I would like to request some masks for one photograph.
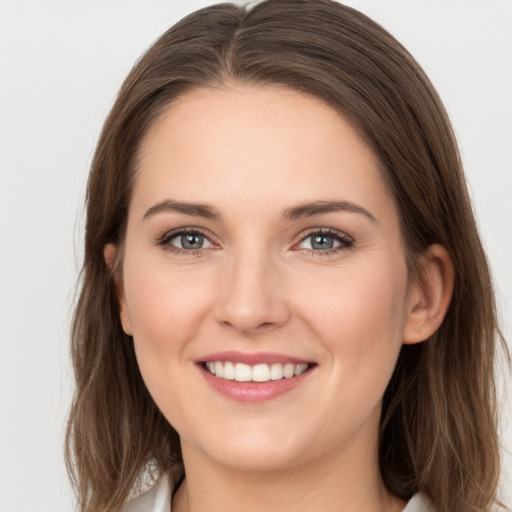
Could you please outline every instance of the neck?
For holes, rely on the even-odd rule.
[[[404,503],[389,494],[382,481],[378,467],[376,446],[368,450],[364,458],[359,449],[356,454],[346,453],[342,459],[334,452],[317,460],[309,461],[305,464],[269,471],[251,471],[219,465],[210,459],[200,456],[190,447],[183,445],[183,453],[187,478],[174,496],[172,512],[231,512],[243,510],[247,512],[257,512],[278,510],[282,512],[299,512],[315,510],[326,512],[368,512],[397,512],[403,508]]]

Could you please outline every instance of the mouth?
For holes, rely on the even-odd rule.
[[[238,362],[228,361],[209,361],[201,363],[205,370],[219,379],[236,381],[237,382],[248,382],[263,383],[271,381],[278,381],[300,376],[311,368],[313,364],[307,363],[301,363],[297,364],[291,363],[263,363],[252,365]]]
[[[269,353],[254,353],[250,354],[233,351],[228,351],[209,355],[195,361],[206,381],[212,389],[229,399],[239,402],[258,403],[270,400],[285,394],[302,385],[305,380],[309,380],[308,376],[314,373],[314,368],[319,364],[291,356]]]

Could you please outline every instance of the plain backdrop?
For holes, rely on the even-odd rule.
[[[0,0],[0,419],[0,512],[60,512],[72,510],[73,500],[62,457],[64,424],[73,385],[68,352],[69,325],[74,289],[82,253],[84,189],[94,147],[104,119],[122,81],[137,58],[160,33],[186,13],[213,2],[176,0]],[[504,331],[510,340],[512,327],[512,4],[510,0],[355,0],[346,2],[376,19],[406,46],[426,70],[446,104],[459,139],[483,239],[487,247],[499,295]],[[502,486],[505,503],[512,505],[512,414],[510,396],[503,399],[502,441],[506,474]],[[503,371],[502,390],[511,385]]]

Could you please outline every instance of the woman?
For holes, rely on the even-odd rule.
[[[75,315],[73,346],[77,390],[68,428],[68,457],[83,511],[117,510],[153,482],[156,487],[124,506],[126,510],[170,510],[174,512],[214,510],[489,510],[496,501],[499,461],[496,427],[493,364],[498,328],[488,267],[476,229],[455,142],[447,116],[430,82],[409,54],[387,32],[359,12],[327,0],[269,0],[248,9],[224,4],[195,12],[165,33],[136,65],[124,83],[100,137],[89,180],[85,256],[82,290]]]

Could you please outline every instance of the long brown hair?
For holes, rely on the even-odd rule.
[[[248,8],[223,3],[193,13],[163,34],[140,59],[127,78],[106,121],[96,151],[88,183],[85,252],[79,296],[72,331],[72,353],[77,387],[68,423],[66,456],[82,512],[118,510],[142,475],[170,474],[175,483],[183,476],[178,434],[161,414],[146,389],[138,369],[131,338],[124,334],[120,324],[115,282],[102,254],[106,244],[112,243],[122,247],[139,146],[150,124],[180,95],[194,88],[218,86],[228,82],[282,85],[319,97],[347,117],[376,153],[397,206],[410,268],[414,274],[416,257],[434,243],[442,244],[450,253],[456,272],[453,298],[442,326],[427,342],[403,347],[384,398],[380,435],[380,468],[386,487],[393,494],[405,500],[418,490],[427,494],[438,511],[487,511],[496,498],[499,468],[494,369],[495,351],[500,338],[490,273],[474,219],[456,143],[446,112],[430,81],[408,52],[383,28],[359,12],[329,0],[268,0]]]

